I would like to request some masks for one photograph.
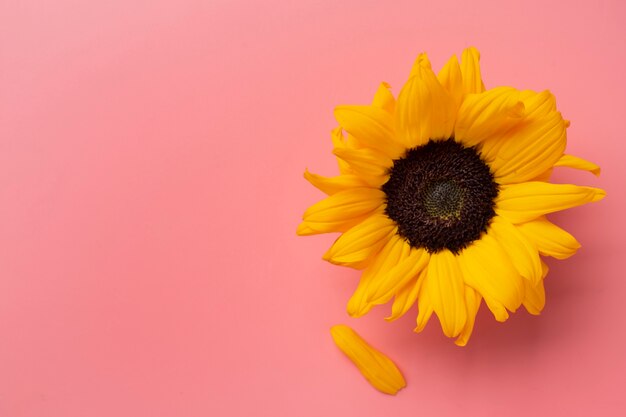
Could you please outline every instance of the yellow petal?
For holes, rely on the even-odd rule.
[[[417,299],[425,274],[425,270],[422,270],[414,280],[410,281],[395,294],[391,315],[384,320],[393,321],[404,315],[414,304]]]
[[[318,234],[322,233],[313,229],[308,225],[304,222],[303,222],[298,225],[297,229],[296,234],[300,236],[308,236]]]
[[[550,91],[546,90],[538,93],[531,90],[524,90],[521,94],[526,107],[526,117],[531,118],[539,118],[547,115],[557,110],[556,99]],[[565,123],[569,126],[569,122]]]
[[[546,299],[543,278],[535,284],[525,280],[525,297],[523,303],[524,306],[529,313],[535,315],[539,315],[544,308]],[[542,262],[543,272],[544,279],[548,272],[548,266]]]
[[[423,249],[410,248],[406,242],[405,244],[404,253],[398,263],[386,271],[381,271],[371,285],[368,301],[374,304],[383,304],[389,301],[397,291],[407,284],[411,280],[415,279],[416,275],[428,264],[429,254]],[[409,248],[407,253],[407,246]]]
[[[528,238],[537,248],[542,255],[549,256],[559,259],[565,259],[575,254],[577,250],[581,247],[580,243],[570,234],[561,228],[552,223],[544,217],[535,220],[523,223],[517,225],[518,230]]]
[[[458,112],[458,116],[454,130],[455,139],[462,142],[467,147],[474,146],[492,137],[499,136],[514,125],[515,121],[520,119],[524,115],[525,109],[524,105],[520,98],[520,92],[510,87],[498,87],[480,94],[470,94],[466,96]]]
[[[550,179],[553,171],[552,167],[544,172],[535,177],[530,179],[530,181],[538,181],[549,182]]]
[[[536,284],[542,277],[541,261],[536,247],[511,223],[502,217],[497,216],[492,219],[491,227],[496,238],[508,255],[519,274]]]
[[[347,310],[348,314],[353,317],[359,317],[367,313],[375,305],[369,301],[372,291],[370,288],[380,274],[385,273],[408,255],[409,249],[404,241],[397,235],[393,235],[383,247],[369,266],[365,270],[362,275],[358,286],[348,303]]]
[[[372,186],[379,186],[385,183],[388,178],[388,173],[389,169],[393,164],[392,160],[384,154],[373,149],[358,149],[336,148],[332,151],[336,156],[348,163],[351,169],[365,181]]]
[[[520,223],[532,220],[542,215],[601,200],[606,195],[605,191],[597,188],[572,185],[568,184],[556,184],[541,182],[527,182],[524,183],[502,186],[496,201],[496,213],[503,216],[513,223]]]
[[[418,333],[424,329],[428,322],[434,311],[432,302],[428,293],[428,292],[421,288],[419,293],[418,304],[418,314],[416,322],[416,328],[413,330]],[[423,286],[423,282],[421,285]],[[426,271],[427,274],[427,268]]]
[[[478,51],[475,47],[469,47],[463,51],[462,56],[461,68],[464,94],[479,93],[485,91],[485,87],[482,80],[480,65],[480,55]]]
[[[334,264],[359,268],[359,266],[373,254],[377,253],[387,242],[392,234],[395,234],[397,227],[389,218],[385,213],[372,215],[340,236],[322,258]]]
[[[474,328],[475,320],[482,298],[475,290],[468,286],[465,286],[465,303],[467,311],[467,321],[461,333],[457,339],[456,338],[455,344],[459,346],[465,346],[469,340]]]
[[[556,114],[556,98],[547,90],[539,93],[529,90],[524,90],[519,93],[519,98],[524,105],[524,115],[508,130],[499,134],[486,139],[481,143],[481,154],[486,160],[491,161],[495,159],[500,149],[507,145],[515,147],[516,136],[526,133],[531,127],[527,125],[533,121],[540,121],[552,115]],[[515,122],[515,120],[510,121]]]
[[[347,132],[346,138],[345,141],[346,147],[349,149],[360,149],[366,147],[366,146],[359,141],[356,137]]]
[[[423,69],[432,70],[432,66],[426,53],[420,53],[415,61],[410,73],[409,78],[419,74]]]
[[[502,184],[518,183],[530,180],[542,174],[556,163],[565,149],[566,143],[566,128],[560,113],[554,113],[547,117],[529,122],[523,127],[503,140],[503,144],[495,158],[489,162],[497,181]]]
[[[396,135],[400,142],[407,148],[412,148],[426,143],[430,139],[448,139],[452,134],[456,113],[456,109],[454,101],[448,92],[443,88],[430,68],[430,64],[427,59],[425,54],[420,54],[413,68],[412,75],[400,92],[396,106],[395,119]]]
[[[439,72],[437,76],[439,82],[446,90],[449,93],[455,104],[455,108],[458,108],[463,100],[464,92],[462,76],[460,66],[456,56],[452,56]]]
[[[297,226],[296,234],[300,236],[306,236],[329,233],[334,233],[345,232],[357,224],[365,220],[370,214],[355,217],[344,221],[314,222],[303,221]],[[371,213],[383,212],[382,206]]]
[[[516,270],[509,257],[498,241],[492,235],[492,230],[474,242],[459,255],[459,264],[463,273],[465,283],[473,288],[483,296],[487,305],[498,321],[504,321],[509,315],[502,309],[502,305],[513,312],[520,306],[524,294],[523,279]]]
[[[512,126],[505,132],[486,139],[481,145],[481,154],[491,167],[498,182],[502,184],[517,183],[534,179],[552,168],[562,155],[566,145],[566,131],[567,123],[556,109],[556,101],[553,95],[548,91],[538,93],[528,90],[519,93],[525,108],[525,113],[522,118],[517,121],[513,121]]]
[[[303,219],[308,228],[315,230],[322,233],[346,231],[363,220],[363,216],[369,215],[376,211],[383,208],[385,193],[381,190],[370,188],[354,188],[338,192],[322,200],[308,208],[304,214]]]
[[[509,314],[505,306],[500,302],[495,299],[489,295],[483,295],[483,298],[486,304],[493,315],[496,321],[500,322],[504,322],[508,320]]]
[[[459,335],[465,326],[467,319],[467,312],[465,304],[465,300],[463,276],[454,254],[452,254],[448,249],[432,254],[428,267],[426,279],[424,283],[424,289],[428,294],[433,306],[435,312],[439,318],[444,334],[449,337],[455,337]]]
[[[395,395],[398,391],[406,386],[405,379],[400,371],[391,359],[370,345],[352,329],[345,325],[336,325],[331,328],[331,334],[336,345],[357,367],[362,374],[373,387],[386,394]]]
[[[382,109],[392,114],[394,113],[395,107],[395,99],[393,95],[390,91],[391,87],[387,82],[382,82],[377,91],[375,95],[373,100],[372,105]]]
[[[391,159],[395,159],[404,153],[405,149],[401,144],[396,142],[393,127],[393,118],[391,114],[381,108],[373,106],[337,106],[334,112],[335,117],[339,123],[346,131],[352,135],[362,144],[367,147],[375,149],[384,154]]]
[[[599,176],[601,171],[600,167],[593,163],[578,157],[571,155],[563,155],[553,166],[568,167],[576,169],[588,171],[592,173],[597,176]]]
[[[334,149],[349,148],[345,140],[343,133],[343,129],[339,126],[331,131],[331,138],[333,145]],[[347,162],[342,159],[337,157],[337,161],[340,173],[343,174],[353,174],[353,171]]]
[[[367,187],[367,185],[359,176],[351,174],[340,175],[333,177],[326,177],[312,173],[305,169],[304,177],[314,186],[326,194],[329,195],[352,188]]]

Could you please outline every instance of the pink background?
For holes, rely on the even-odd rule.
[[[2,0],[0,11],[0,416],[346,416],[549,415],[554,416],[625,415],[626,354],[625,275],[623,271],[624,157],[626,7],[620,0],[606,1],[441,2],[299,1],[45,1]],[[428,51],[435,68],[470,44],[481,49],[485,84],[552,90],[571,125],[568,151],[601,164],[603,177],[561,169],[555,180],[603,186],[609,193],[605,201],[552,216],[584,244],[578,255],[567,262],[551,262],[546,311],[538,318],[521,311],[502,325],[481,309],[471,345],[460,349],[443,336],[436,320],[420,335],[413,334],[415,311],[391,325],[383,321],[388,306],[354,321],[343,310],[359,275],[320,260],[334,236],[297,238],[294,231],[304,209],[322,196],[301,177],[305,167],[328,176],[336,172],[329,139],[334,105],[368,102],[380,81],[389,81],[398,93],[418,52]],[[333,345],[328,328],[337,322],[351,325],[400,364],[409,385],[395,398],[373,390]]]

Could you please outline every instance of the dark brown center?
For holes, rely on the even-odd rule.
[[[411,246],[425,249],[432,253],[447,249],[457,254],[486,231],[490,221],[494,215],[494,201],[498,193],[498,187],[488,165],[483,161],[475,148],[465,147],[451,139],[441,141],[430,141],[425,145],[408,150],[404,156],[394,161],[389,180],[381,187],[387,197],[386,213],[398,226],[398,233],[409,242]]]

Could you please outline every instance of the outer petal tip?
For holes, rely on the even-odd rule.
[[[555,166],[560,167],[567,167],[587,171],[591,173],[596,176],[600,176],[601,170],[600,166],[594,163],[579,157],[565,154],[555,163]]]
[[[305,222],[301,222],[298,226],[296,232],[297,236],[307,236],[320,233],[313,229]]]
[[[469,339],[462,338],[458,338],[454,341],[455,345],[456,345],[460,347],[465,347],[467,344],[469,340]]]
[[[464,93],[479,93],[485,91],[485,87],[482,81],[480,66],[480,53],[474,46],[466,48],[462,53],[461,68],[463,79]]]
[[[606,191],[602,189],[594,188],[594,195],[592,201],[592,202],[596,202],[601,200],[605,198],[603,197],[606,197]]]

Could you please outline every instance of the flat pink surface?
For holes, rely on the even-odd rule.
[[[626,276],[623,272],[626,86],[626,9],[622,1],[552,1],[391,2],[349,1],[42,1],[4,0],[0,6],[0,417],[198,416],[626,416]],[[435,319],[421,335],[413,334],[415,312],[392,324],[383,321],[388,305],[359,320],[347,318],[345,304],[357,282],[356,272],[332,266],[319,259],[334,236],[297,238],[294,231],[304,209],[322,196],[301,177],[305,167],[327,175],[336,173],[329,137],[334,105],[368,102],[380,81],[390,82],[398,93],[418,52],[428,51],[435,68],[470,44],[481,49],[485,84],[552,90],[565,117],[572,120],[568,151],[601,164],[603,177],[561,169],[555,179],[605,187],[609,196],[602,202],[552,216],[584,244],[578,255],[566,262],[550,262],[547,308],[539,318],[520,311],[501,325],[482,309],[469,347],[459,348],[443,336]],[[330,340],[329,326],[346,322],[399,363],[409,384],[397,397],[384,396],[369,386]]]

